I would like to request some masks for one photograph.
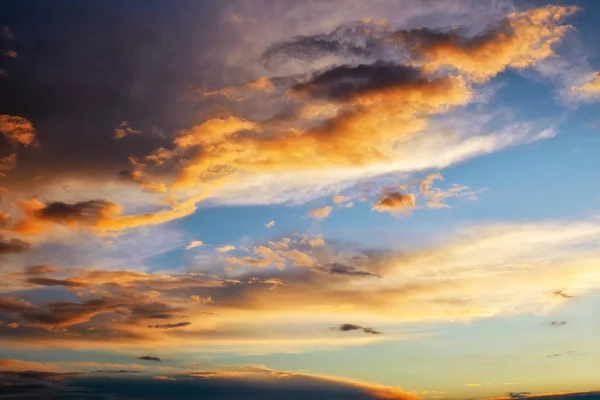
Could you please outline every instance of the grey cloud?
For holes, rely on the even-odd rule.
[[[19,239],[15,239],[5,240],[0,236],[0,255],[6,254],[23,253],[31,250],[31,244],[25,241]]]
[[[168,324],[164,324],[148,325],[148,328],[167,329],[171,329],[174,328],[183,327],[187,326],[191,324],[191,322],[179,322],[181,323]]]
[[[160,362],[163,360],[159,357],[149,356],[141,356],[137,358],[145,361],[151,361]]]
[[[346,265],[339,263],[334,263],[324,267],[324,269],[332,275],[343,275],[365,277],[373,277],[380,278],[381,276],[377,274],[366,271],[358,270],[355,267]]]
[[[352,324],[342,324],[337,327],[338,330],[346,332],[349,331],[354,331],[361,330],[365,333],[374,334],[381,334],[381,332],[369,327],[363,327],[358,325]]]

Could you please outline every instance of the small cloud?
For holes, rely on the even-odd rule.
[[[332,275],[343,275],[352,276],[371,277],[375,277],[380,278],[381,276],[377,274],[365,271],[360,270],[356,270],[356,268],[338,263],[333,263],[323,268],[324,270],[328,272]]]
[[[415,196],[411,193],[405,194],[398,192],[389,192],[383,194],[378,201],[374,204],[372,209],[381,212],[391,212],[415,208],[416,204]]]
[[[588,78],[587,82],[586,82],[579,86],[575,86],[571,87],[571,93],[582,97],[586,100],[597,100],[600,95],[600,72],[595,72]]]
[[[7,57],[11,58],[15,58],[19,55],[13,50],[9,49],[5,49],[4,51],[4,55]]]
[[[552,321],[551,324],[553,326],[563,326],[567,324],[567,321]]]
[[[548,355],[545,357],[552,358],[566,356],[580,356],[585,354],[583,352],[575,351],[568,351],[566,352],[560,353],[556,353]]]
[[[333,201],[334,203],[339,205],[347,202],[351,199],[347,197],[340,195],[335,195],[337,196],[333,197]]]
[[[275,225],[275,221],[273,220],[272,220],[266,224],[265,223],[265,227],[269,229],[270,228],[274,226]]]
[[[557,290],[553,292],[553,295],[564,298],[573,298],[576,296],[570,295],[563,290]]]
[[[346,203],[343,207],[347,208],[351,208],[355,205],[354,204],[353,202],[350,202]]]
[[[224,253],[227,252],[234,250],[235,250],[235,246],[231,245],[227,245],[220,247],[216,248],[217,251],[220,252]]]
[[[330,215],[332,209],[331,205],[326,207],[313,209],[311,210],[307,213],[307,217],[312,219],[316,222],[320,221],[326,218]]]
[[[37,145],[35,128],[29,120],[17,116],[7,115],[0,115],[0,134],[6,137],[10,142],[26,146],[33,146]]]
[[[23,253],[29,251],[31,247],[30,243],[24,241],[19,239],[15,239],[5,240],[0,236],[0,255],[6,254],[17,253]]]
[[[148,356],[142,356],[138,357],[139,360],[150,361],[161,362],[162,360],[162,359],[158,357]]]
[[[467,383],[469,384],[464,384],[461,386],[470,387],[481,387],[485,384],[479,383]]]
[[[107,374],[125,374],[134,373],[138,373],[141,371],[135,370],[129,370],[121,369],[117,370],[115,369],[111,370],[107,369],[100,369],[95,371],[96,373]]]
[[[364,333],[375,334],[381,334],[381,332],[369,327],[363,327],[358,325],[352,324],[342,324],[337,327],[338,330],[343,332],[354,331],[362,330]]]
[[[58,279],[43,277],[36,277],[27,279],[27,282],[33,284],[41,286],[59,286],[76,288],[79,287],[86,287],[89,285],[86,283],[77,281],[69,279]]]
[[[33,265],[35,266],[28,267],[24,272],[25,275],[37,275],[48,274],[57,272],[61,271],[61,268],[56,267],[47,265]]]
[[[154,376],[153,379],[158,380],[163,380],[167,381],[167,380],[171,381],[175,381],[176,379],[177,378],[161,375],[159,376]]]
[[[170,329],[188,326],[189,325],[191,325],[191,322],[179,322],[181,323],[169,324],[162,324],[152,325],[148,325],[148,328],[165,329]]]
[[[140,134],[143,132],[140,130],[136,130],[132,128],[131,129],[130,122],[128,121],[124,121],[119,124],[119,126],[114,129],[113,137],[116,139],[121,139],[125,138],[128,134]]]
[[[4,38],[8,40],[12,40],[13,39],[13,35],[11,30],[9,26],[3,26],[0,30],[0,35]]]
[[[189,250],[194,248],[203,246],[204,245],[203,241],[199,240],[192,240],[188,245],[187,247],[186,245],[186,250]]]
[[[193,295],[189,297],[191,298],[192,303],[197,304],[208,304],[213,302],[211,297],[202,297],[198,295]]]

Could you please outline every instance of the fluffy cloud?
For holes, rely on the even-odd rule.
[[[416,203],[415,198],[413,194],[404,194],[400,192],[390,192],[385,194],[373,205],[373,209],[381,212],[388,211],[400,211],[408,209],[414,208]]]
[[[395,36],[399,44],[406,47],[416,55],[424,60],[426,68],[438,69],[445,66],[450,66],[478,81],[485,81],[502,72],[507,68],[526,68],[553,55],[553,48],[572,26],[559,24],[564,18],[579,10],[574,6],[555,6],[551,5],[509,15],[487,31],[473,37],[465,37],[459,30],[437,31],[425,28],[397,32]]]
[[[0,115],[0,134],[4,135],[9,142],[26,146],[31,146],[36,144],[36,132],[32,123],[26,119],[17,116],[5,115]]]
[[[307,214],[307,217],[312,219],[315,221],[320,221],[328,217],[332,211],[332,207],[330,206],[325,206],[327,207],[318,208],[310,210]]]
[[[194,248],[203,246],[205,244],[200,240],[192,240],[188,245],[187,247],[186,245],[186,250],[189,250]]]

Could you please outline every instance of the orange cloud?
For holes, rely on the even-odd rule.
[[[386,192],[373,206],[373,210],[376,210],[380,212],[389,212],[400,211],[415,208],[416,204],[415,197],[412,193],[405,194],[398,192]]]
[[[574,86],[571,88],[571,92],[581,94],[581,95],[592,96],[594,97],[600,95],[600,72],[594,72],[591,77],[592,78],[580,86]]]
[[[458,31],[442,32],[433,31],[426,28],[407,31],[401,31],[396,34],[396,41],[402,45],[409,46],[414,53],[426,61],[425,68],[437,70],[445,66],[450,66],[468,75],[471,79],[482,82],[489,80],[509,67],[518,69],[525,68],[554,55],[553,48],[572,27],[568,25],[561,25],[559,21],[579,10],[576,6],[549,6],[511,14],[501,21],[496,28],[472,38],[464,38]]]
[[[26,119],[16,116],[4,115],[0,115],[0,134],[4,135],[9,141],[18,144],[25,146],[31,146],[36,144],[36,132],[32,123]]]
[[[315,221],[320,221],[328,217],[332,211],[332,207],[330,206],[325,206],[327,207],[318,208],[310,210],[307,214],[307,217],[312,219]]]
[[[347,202],[351,199],[347,197],[341,195],[337,195],[333,197],[333,202],[336,204],[342,204]]]
[[[189,250],[194,248],[203,246],[205,244],[200,240],[192,240],[188,245],[187,247],[186,245],[186,250]]]

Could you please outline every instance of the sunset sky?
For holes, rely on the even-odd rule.
[[[400,400],[532,398],[582,400],[600,399],[600,25],[600,1],[403,0],[0,0],[0,399],[168,400],[177,399],[267,399]]]

